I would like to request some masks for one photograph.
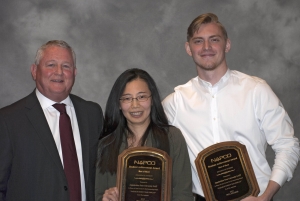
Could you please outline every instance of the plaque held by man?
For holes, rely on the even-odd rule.
[[[260,192],[259,188],[251,163],[246,147],[238,142],[234,141],[228,141],[215,144],[205,149],[199,153],[195,161],[198,173],[204,194],[207,201],[238,201],[248,196],[257,196]]]
[[[151,147],[137,147],[133,148],[127,149],[120,154],[118,158],[117,181],[117,187],[119,191],[119,200],[122,201],[170,201],[171,191],[172,163],[170,156],[165,152],[159,149]]]

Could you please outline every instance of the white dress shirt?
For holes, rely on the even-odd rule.
[[[270,179],[282,186],[286,181],[291,179],[299,159],[299,143],[298,139],[294,137],[294,132],[292,123],[288,115],[284,109],[280,101],[265,81],[259,78],[250,76],[237,71],[228,70],[218,83],[212,86],[210,83],[195,77],[185,84],[175,87],[175,92],[166,97],[163,104],[166,114],[171,124],[181,129],[187,143],[192,168],[193,192],[200,195],[204,196],[194,161],[199,153],[207,147],[216,143],[226,141],[238,141],[246,146],[260,189],[260,195],[264,192]],[[268,144],[271,145],[276,154],[275,161],[272,171],[267,161],[265,152]]]
[[[63,166],[63,158],[61,144],[59,128],[59,122],[60,112],[53,107],[52,105],[57,103],[49,99],[42,94],[36,88],[36,94],[41,106],[46,118],[50,129],[52,134],[59,154],[62,164]],[[83,169],[82,150],[81,142],[78,124],[74,107],[72,102],[69,96],[64,100],[59,103],[64,103],[66,106],[66,111],[70,118],[71,123],[72,127],[74,140],[76,149],[80,172],[81,188],[82,201],[86,201],[86,197],[85,182]]]

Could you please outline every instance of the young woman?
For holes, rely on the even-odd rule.
[[[122,73],[117,79],[111,91],[106,105],[104,130],[103,135],[98,147],[98,157],[96,175],[96,184],[95,188],[97,201],[118,201],[118,190],[116,187],[116,175],[118,163],[118,155],[126,149],[141,146],[154,147],[162,150],[168,153],[172,159],[172,175],[171,200],[193,201],[192,191],[191,170],[189,158],[186,143],[179,129],[169,125],[161,103],[161,100],[155,82],[148,73],[140,69],[129,69]]]

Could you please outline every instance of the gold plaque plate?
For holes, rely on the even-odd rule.
[[[170,201],[171,188],[172,166],[172,161],[168,154],[161,150],[151,147],[136,147],[134,148],[126,149],[119,155],[118,159],[117,182],[117,186],[119,190],[119,200],[122,201]]]
[[[205,197],[207,201],[238,201],[250,195],[257,196],[260,192],[258,184],[245,146],[235,141],[224,142],[218,143],[208,147],[199,153],[195,161],[198,173],[204,193]]]

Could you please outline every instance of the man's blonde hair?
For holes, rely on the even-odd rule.
[[[218,21],[218,17],[215,14],[211,13],[205,13],[207,14],[203,14],[194,19],[190,25],[189,26],[187,30],[187,41],[189,41],[193,36],[195,32],[197,32],[202,24],[215,23],[220,27],[225,39],[226,42],[228,37],[227,34],[227,32],[224,26]]]

